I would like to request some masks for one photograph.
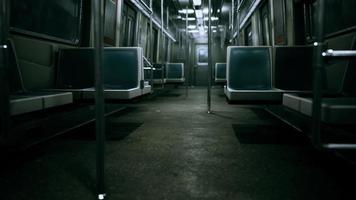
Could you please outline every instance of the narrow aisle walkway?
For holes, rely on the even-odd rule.
[[[127,112],[112,117],[108,120],[107,167],[107,186],[110,199],[254,199],[350,199],[353,191],[352,186],[341,182],[347,178],[354,179],[356,173],[351,173],[352,168],[336,161],[316,153],[304,139],[302,135],[287,127],[264,111],[262,106],[228,105],[220,89],[213,90],[213,114],[206,114],[206,89],[190,89],[188,100],[184,98],[184,90],[177,89],[165,92],[136,104],[130,104]],[[21,162],[21,166],[1,172],[0,187],[7,199],[94,199],[95,183],[95,144],[93,129],[89,127],[53,141],[31,154],[33,156]]]

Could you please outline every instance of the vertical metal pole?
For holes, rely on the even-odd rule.
[[[0,135],[0,141],[1,143],[3,138],[5,140],[9,135],[9,123],[10,119],[9,108],[9,92],[8,69],[6,52],[7,48],[6,44],[6,40],[8,32],[8,0],[2,0],[0,3],[0,126],[1,130]]]
[[[152,11],[150,17],[150,55],[152,64],[156,62],[154,59],[154,52],[153,54],[154,48],[154,43],[153,28],[153,10],[152,6],[153,4],[153,0],[150,0],[150,7]]]
[[[164,2],[165,1],[161,0],[161,31],[160,44],[162,44],[161,47],[162,45],[162,49],[160,49],[160,58],[163,58],[163,52],[165,47],[163,46],[165,45],[164,40],[165,42],[164,37]],[[161,61],[163,61],[162,59]]]
[[[104,116],[105,108],[103,85],[102,74],[103,36],[103,0],[93,0],[92,2],[94,21],[94,51],[95,73],[95,96],[96,118],[96,134],[97,152],[96,156],[97,174],[97,185],[98,199],[105,199],[106,194],[105,191],[105,120]]]
[[[212,48],[212,44],[211,27],[211,0],[209,0],[208,13],[208,83],[207,100],[208,112],[210,115],[211,111],[211,91],[212,67],[212,52],[211,54]]]
[[[324,32],[324,16],[325,0],[319,0],[318,2],[316,11],[318,12],[316,24],[316,41],[314,44],[314,80],[313,97],[312,132],[312,142],[317,148],[321,148],[322,144],[321,139],[321,112],[322,90],[322,85],[323,59],[322,54],[323,50]]]
[[[186,49],[186,60],[184,69],[189,69],[189,42],[188,25],[189,25],[188,18],[189,17],[188,14],[188,6],[186,6],[186,16],[185,14],[186,20],[186,39],[185,37],[186,41],[185,47]],[[185,97],[188,98],[189,82],[189,76],[188,78],[187,73],[186,71],[190,71],[189,70],[185,70],[184,76],[185,74]]]
[[[231,21],[232,29],[232,33],[234,33],[234,27],[235,19],[234,21],[235,7],[235,2],[236,1],[232,0],[232,13],[231,18],[232,16]]]
[[[149,57],[151,57],[150,61],[153,68],[154,61],[153,58],[153,37],[154,39],[153,34],[153,23],[152,19],[153,15],[153,10],[152,6],[153,4],[153,0],[150,0],[150,7],[151,11],[150,18],[150,22],[149,39]],[[151,88],[153,92],[154,88],[154,84],[153,77],[154,79],[153,75],[154,71],[152,69],[151,78]]]

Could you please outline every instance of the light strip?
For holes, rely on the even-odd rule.
[[[195,21],[197,19],[193,17],[189,17],[187,18],[182,18],[181,20],[185,21],[186,20],[191,21]]]
[[[201,6],[202,2],[201,0],[193,0],[193,5],[196,6]]]
[[[246,23],[251,16],[258,6],[262,1],[263,0],[255,0],[255,1],[249,10],[249,11],[240,25],[240,27],[238,28],[242,29],[242,28]]]
[[[188,13],[189,14],[193,14],[194,12],[194,10],[192,9],[181,9],[183,10],[178,10],[178,13],[183,14],[187,14]]]

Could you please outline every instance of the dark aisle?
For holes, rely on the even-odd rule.
[[[227,105],[221,89],[214,89],[213,106],[214,114],[206,114],[206,89],[190,89],[189,98],[185,99],[184,90],[176,89],[130,105],[127,111],[108,119],[108,136],[106,164],[108,199],[242,199],[272,199],[350,199],[354,198],[353,185],[344,182],[350,180],[355,180],[355,169],[334,158],[315,152],[300,134],[287,127],[264,111],[262,106]],[[2,163],[0,177],[1,199],[32,200],[84,200],[95,199],[95,144],[93,128],[89,127],[66,135],[16,156],[17,162]]]

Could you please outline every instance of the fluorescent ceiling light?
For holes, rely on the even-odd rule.
[[[209,8],[208,10],[208,8],[204,8],[203,13],[204,11],[204,14],[208,15]],[[211,14],[213,11],[213,9],[211,9]]]
[[[186,28],[191,29],[196,29],[196,26],[194,25],[190,25]]]
[[[212,29],[216,29],[218,27],[216,26],[211,26]],[[207,29],[209,27],[207,25],[203,27]]]
[[[195,13],[196,13],[196,17],[199,18],[203,18],[203,11],[201,10],[196,10]]]
[[[220,19],[217,17],[211,17],[212,22],[213,21],[216,21]],[[204,20],[207,21],[210,19],[207,17],[205,17]]]
[[[201,0],[193,0],[193,5],[196,6],[201,6],[202,2]]]
[[[194,12],[194,10],[192,9],[184,9],[177,11],[181,14],[193,14]]]
[[[189,21],[193,21],[197,20],[193,17],[189,17],[187,18],[182,18],[183,22],[184,21],[187,19]]]
[[[200,31],[198,30],[194,29],[196,30],[190,30],[187,32],[194,33],[198,33]]]

